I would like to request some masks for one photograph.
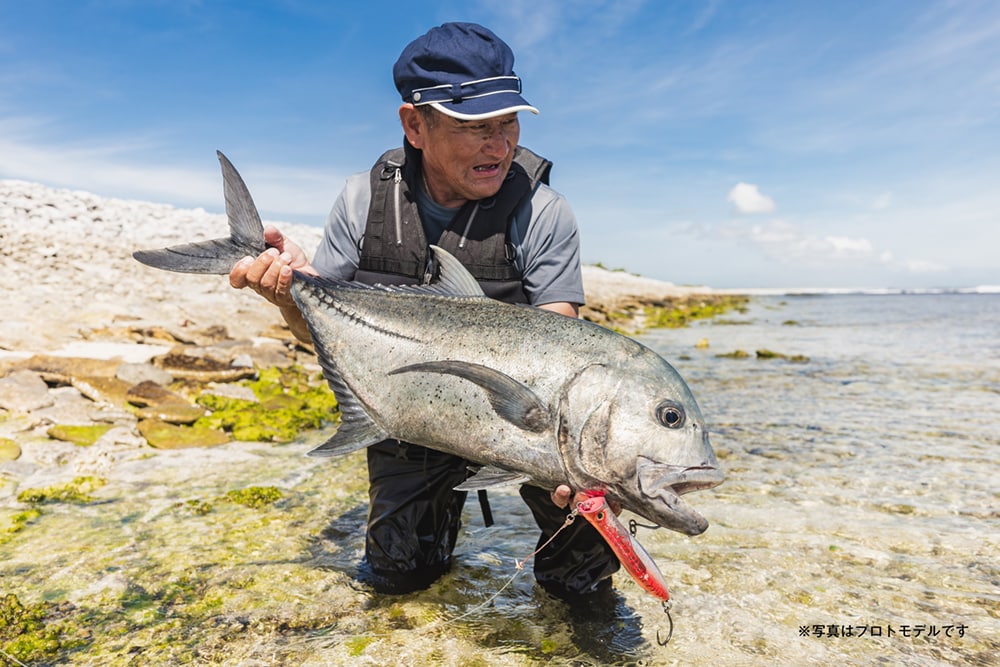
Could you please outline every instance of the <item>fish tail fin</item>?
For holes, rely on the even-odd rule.
[[[156,250],[139,250],[132,254],[137,261],[152,267],[165,270],[190,273],[228,274],[239,260],[249,255],[255,257],[266,249],[261,219],[247,187],[239,173],[224,154],[217,151],[222,170],[226,208],[230,231],[230,237],[173,246]]]

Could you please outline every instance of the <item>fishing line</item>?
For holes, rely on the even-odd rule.
[[[534,551],[523,559],[514,561],[516,570],[512,576],[505,582],[503,586],[483,602],[473,607],[464,613],[458,616],[441,620],[444,622],[458,621],[480,610],[491,603],[507,588],[512,584],[517,577],[522,572],[526,562],[535,556],[552,542],[558,534],[573,523],[580,510],[574,509],[567,517],[564,523],[554,532],[552,536]]]
[[[522,570],[526,562],[535,556],[551,543],[555,539],[557,535],[572,524],[579,513],[579,508],[577,507],[567,516],[565,522],[553,533],[551,537],[547,540],[528,556],[522,560],[515,560],[515,565],[518,570]]]
[[[29,667],[25,664],[1,649],[0,650],[0,656],[10,661],[14,664],[18,665],[20,667]]]
[[[433,630],[439,626],[459,621],[476,613],[493,603],[496,598],[507,589],[524,570],[524,565],[553,541],[560,532],[572,525],[580,510],[575,508],[566,518],[565,522],[555,531],[551,537],[525,558],[520,560],[514,559],[515,571],[502,586],[486,599],[463,613],[456,616],[439,618],[427,625],[411,630],[416,632],[425,633]],[[361,636],[385,638],[390,637],[391,633],[367,633],[358,633]],[[308,638],[303,641],[310,641]]]

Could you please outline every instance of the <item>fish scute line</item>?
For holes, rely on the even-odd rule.
[[[403,334],[398,331],[391,330],[378,325],[365,318],[358,310],[349,307],[342,302],[334,300],[325,295],[320,297],[320,301],[322,305],[331,309],[342,315],[350,321],[390,337],[415,342],[420,342],[420,339]]]

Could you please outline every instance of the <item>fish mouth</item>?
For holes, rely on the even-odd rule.
[[[644,457],[640,457],[637,466],[637,478],[640,491],[647,502],[644,508],[651,515],[641,512],[643,516],[663,527],[690,535],[696,535],[704,532],[708,525],[708,521],[679,497],[695,491],[712,488],[722,483],[724,476],[721,470],[713,466],[680,466],[657,463]]]

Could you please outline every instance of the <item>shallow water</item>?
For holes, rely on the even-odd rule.
[[[756,650],[772,664],[874,664],[992,664],[1000,648],[1000,521],[997,468],[1000,435],[1000,297],[980,295],[899,295],[891,296],[832,296],[756,299],[748,313],[727,325],[715,324],[649,334],[644,340],[674,362],[697,396],[728,477],[724,486],[691,499],[713,523],[706,535],[684,541],[685,556],[712,560],[706,581],[674,595],[699,607],[697,618],[714,617],[715,638],[700,626],[680,663],[715,664],[753,663]],[[677,556],[673,536],[656,534],[649,542],[667,572]],[[808,357],[806,364],[754,358],[758,349]],[[964,637],[926,636],[929,629],[965,624]],[[843,635],[843,626],[868,627],[863,637],[829,636],[830,626]],[[751,353],[748,359],[717,358],[738,348]],[[708,350],[691,350],[700,338],[708,338]],[[678,650],[689,639],[681,632]],[[870,637],[876,627],[883,637]]]
[[[666,648],[656,647],[655,636],[669,627],[658,602],[619,574],[615,599],[593,608],[569,608],[536,591],[529,570],[514,566],[534,549],[533,522],[513,488],[490,493],[497,525],[485,529],[474,502],[468,503],[455,569],[428,591],[400,597],[378,597],[352,579],[362,547],[366,494],[361,454],[335,462],[303,458],[313,441],[278,447],[236,444],[210,450],[134,453],[87,505],[45,505],[41,516],[0,546],[0,593],[15,593],[23,603],[62,603],[60,621],[79,632],[79,646],[33,664],[404,665],[793,665],[828,664],[989,665],[1000,652],[1000,521],[997,458],[1000,447],[1000,295],[757,297],[747,313],[685,329],[651,332],[641,339],[674,363],[697,396],[728,479],[722,486],[686,497],[712,524],[701,537],[639,529],[638,538],[660,566],[673,595],[674,635]],[[256,510],[225,501],[226,492],[252,485],[274,485],[285,494],[279,502]],[[763,349],[810,358],[805,363],[752,358]],[[1,513],[19,509],[5,486]],[[748,359],[717,358],[738,348],[751,353]]]

